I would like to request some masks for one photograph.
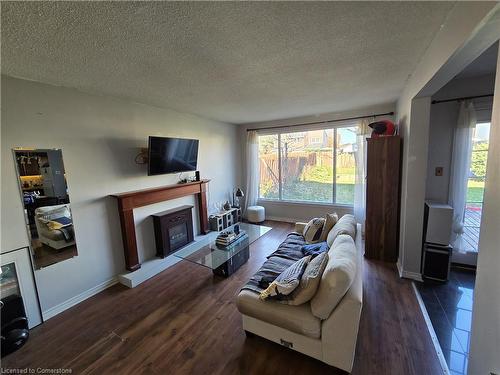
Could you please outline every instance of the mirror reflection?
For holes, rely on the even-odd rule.
[[[35,268],[38,269],[77,256],[77,250],[69,197],[62,154],[61,149],[14,149],[14,153],[20,187],[21,189],[26,223],[31,243],[31,249]]]

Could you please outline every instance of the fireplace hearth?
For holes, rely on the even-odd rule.
[[[177,250],[193,241],[193,233],[192,210],[193,206],[189,205],[185,205],[177,208],[165,211],[152,215],[154,227],[156,246],[156,255],[161,258],[164,258]]]

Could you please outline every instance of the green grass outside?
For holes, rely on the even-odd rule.
[[[311,168],[307,169],[302,173],[301,180],[304,181],[326,183],[325,181],[333,181],[333,167],[329,166],[318,166]],[[343,168],[338,167],[336,170],[337,180],[336,178],[337,183],[346,184],[354,184],[355,180],[355,167]]]
[[[325,203],[332,203],[333,187],[332,183],[325,183],[310,181],[297,181],[283,186],[283,200],[298,201],[305,201]],[[337,184],[336,198],[336,203],[343,204],[353,204],[354,198],[354,184]],[[279,194],[277,189],[269,189],[265,191],[261,188],[261,197],[268,199],[279,199]]]
[[[481,181],[473,180],[472,179],[468,181],[468,187],[477,187],[484,188],[484,181]]]
[[[283,185],[283,200],[328,203],[332,203],[333,188],[333,184],[322,181],[333,181],[333,168],[329,167],[317,167],[306,170],[302,175],[300,181],[290,182]],[[337,180],[336,203],[343,204],[353,204],[354,200],[354,189],[355,173],[354,168],[337,168]],[[467,197],[467,202],[482,202],[484,191],[484,182],[478,181],[470,180],[468,184]],[[279,199],[278,186],[261,186],[261,197],[268,199]]]
[[[484,187],[470,187],[469,185],[467,192],[467,202],[481,202],[483,201]]]

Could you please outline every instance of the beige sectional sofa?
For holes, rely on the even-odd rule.
[[[57,218],[64,217],[68,219],[72,222],[72,217],[70,208],[70,204],[63,204],[59,205],[47,206],[40,207],[35,209],[35,221],[38,235],[40,242],[54,249],[59,250],[76,244],[73,235],[71,236],[69,240],[66,240],[63,233],[59,230],[50,228],[47,223]],[[70,227],[71,233],[73,233],[72,223],[71,225],[66,225],[66,227]]]
[[[296,306],[286,304],[273,300],[260,300],[258,294],[253,291],[242,289],[237,298],[237,305],[243,319],[243,327],[245,331],[255,334],[349,372],[352,370],[362,304],[362,253],[361,226],[356,224],[351,214],[342,219],[344,224],[353,225],[354,231],[347,231],[337,227],[332,229],[338,231],[331,234],[332,240],[328,251],[329,259],[322,276],[318,290],[310,302]],[[302,233],[305,223],[296,223],[296,232]]]

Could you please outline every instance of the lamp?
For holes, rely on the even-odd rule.
[[[240,198],[244,197],[244,192],[240,189],[242,188],[237,188],[233,193],[233,207],[238,208],[240,208]]]

